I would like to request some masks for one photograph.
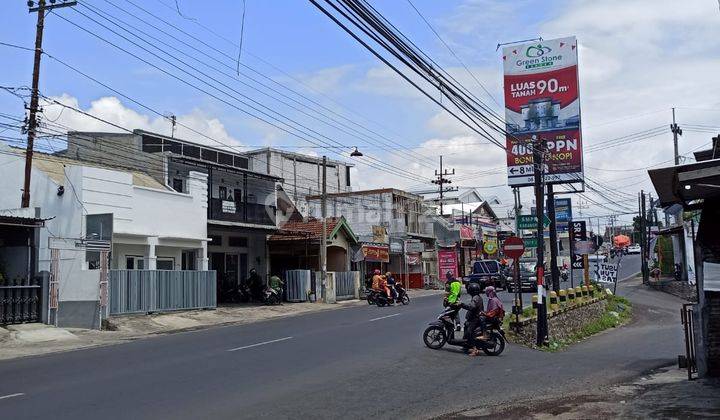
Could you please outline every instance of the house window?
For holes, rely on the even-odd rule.
[[[345,167],[346,177],[346,186],[349,187],[351,186],[350,169],[349,165]]]
[[[222,246],[222,236],[220,235],[208,235],[208,237],[210,240],[209,245],[212,246]]]
[[[195,263],[196,255],[195,251],[182,251],[181,270],[196,270],[196,265]]]
[[[88,265],[88,269],[91,270],[99,270],[100,268],[100,252],[98,251],[86,251],[86,261]]]
[[[186,156],[196,158],[200,158],[200,148],[196,146],[187,145],[183,145],[183,155]]]
[[[175,268],[174,258],[168,257],[158,257],[156,263],[156,269],[159,270],[174,270]]]
[[[226,200],[227,198],[227,187],[223,186],[219,186],[218,188],[219,194],[219,198],[222,200]]]
[[[131,270],[141,270],[145,269],[145,264],[144,257],[140,256],[126,256],[126,269]]]
[[[247,247],[248,243],[247,237],[242,237],[232,236],[228,238],[229,246],[234,247]]]
[[[184,192],[183,181],[183,179],[179,178],[173,178],[172,183],[172,187],[175,191],[180,192]]]

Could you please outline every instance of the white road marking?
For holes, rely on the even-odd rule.
[[[264,345],[283,341],[288,340],[294,338],[290,336],[289,337],[279,338],[280,339],[271,340],[259,343],[249,345],[230,349],[226,351],[231,352],[246,349],[260,346]]]
[[[7,399],[11,398],[26,395],[23,393],[14,393],[16,394],[12,394],[1,396],[0,395],[0,400]]]
[[[401,313],[397,313],[393,314],[381,317],[371,319],[367,322],[372,322],[388,318],[396,316],[401,315]]]

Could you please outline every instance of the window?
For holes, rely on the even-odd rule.
[[[180,192],[184,192],[183,181],[183,179],[179,178],[173,178],[172,183],[172,187],[175,191]]]
[[[186,156],[196,158],[200,158],[200,149],[198,146],[184,145],[183,146],[183,155]]]
[[[219,194],[219,198],[222,200],[226,200],[228,196],[228,191],[226,186],[219,186],[218,188]]]
[[[233,166],[237,167],[238,168],[247,169],[248,167],[248,159],[243,157],[238,156],[234,156],[234,162]]]
[[[195,263],[196,255],[195,251],[186,251],[188,250],[182,251],[181,270],[196,270],[196,265]]]
[[[175,268],[174,258],[168,257],[158,257],[156,261],[156,269],[159,270],[174,270]]]
[[[86,215],[86,239],[110,241],[112,239],[113,223],[113,214],[95,214],[95,215]]]
[[[145,269],[144,258],[145,257],[139,256],[126,256],[126,269],[131,270],[141,270]]]
[[[217,152],[207,149],[202,148],[204,149],[201,149],[201,158],[204,160],[208,161],[217,162]]]
[[[100,252],[98,251],[86,251],[86,261],[88,265],[88,269],[91,270],[99,270],[100,268]]]
[[[210,240],[209,245],[212,246],[222,246],[222,236],[218,235],[208,235],[208,237]]]
[[[167,152],[171,152],[179,155],[182,154],[182,147],[181,143],[175,141],[165,140],[164,139],[163,146],[163,151]]]
[[[233,164],[233,156],[229,154],[225,153],[219,153],[218,156],[218,163],[232,166]]]
[[[161,152],[163,143],[162,139],[156,137],[148,136],[143,136],[142,141],[142,151],[145,152],[154,153]]]
[[[351,186],[350,167],[348,166],[345,167],[346,177],[346,186],[349,187]]]
[[[242,237],[232,236],[228,238],[228,245],[232,247],[247,247],[248,241],[246,237]]]

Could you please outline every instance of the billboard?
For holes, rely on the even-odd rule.
[[[508,181],[509,186],[533,186],[534,176],[532,149],[529,145],[533,138],[545,140],[549,154],[546,166],[545,182],[558,184],[583,181],[583,165],[578,78],[577,42],[574,36],[507,47],[503,49],[506,138]]]
[[[569,232],[569,224],[572,219],[572,206],[570,198],[555,198],[555,210],[556,230],[559,232]]]
[[[438,259],[439,277],[441,281],[446,281],[446,273],[449,272],[454,276],[452,277],[458,277],[459,274],[458,269],[458,257],[455,248],[439,248],[438,251]]]

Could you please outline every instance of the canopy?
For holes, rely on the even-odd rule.
[[[624,235],[618,235],[614,237],[614,245],[617,247],[621,247],[628,246],[631,242],[630,238],[628,236]]]

